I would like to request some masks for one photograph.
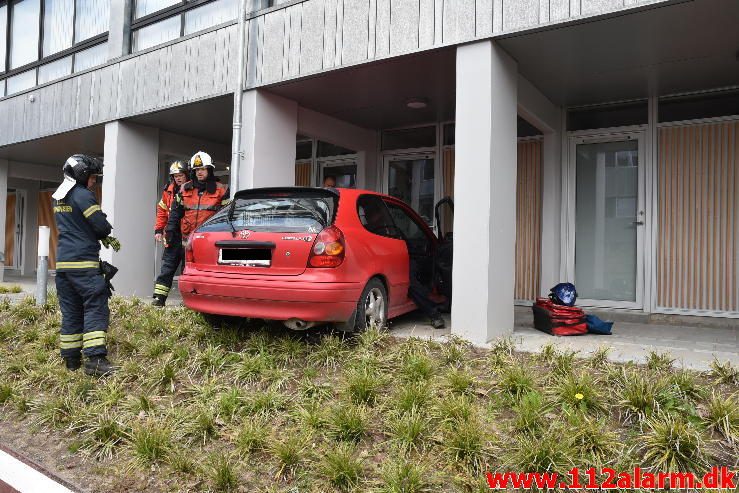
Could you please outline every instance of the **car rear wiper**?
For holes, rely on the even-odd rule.
[[[307,212],[323,227],[327,226],[326,225],[324,221],[324,218],[315,211],[310,209],[309,208],[302,205],[296,201],[297,202],[293,202],[294,205]]]
[[[236,199],[234,198],[229,206],[229,209],[227,215],[227,221],[232,230],[232,237],[236,237],[236,233],[237,233],[236,229],[233,223],[233,214],[235,207]]]

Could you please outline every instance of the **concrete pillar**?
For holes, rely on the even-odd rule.
[[[514,304],[517,146],[517,63],[493,41],[480,41],[457,48],[456,73],[456,104],[455,223],[452,316],[452,332],[479,345],[496,337],[510,335],[514,325]]]
[[[110,9],[108,45],[108,59],[112,60],[125,55],[129,54],[131,34],[130,24],[132,16],[133,0],[119,0],[110,3]]]
[[[244,189],[269,186],[290,186],[294,185],[296,150],[295,146],[297,131],[297,103],[261,90],[256,89],[245,92],[242,102],[242,158],[239,168],[239,188]],[[232,196],[237,190],[231,190]]]
[[[120,240],[122,247],[119,253],[104,248],[101,252],[102,258],[110,262],[120,269],[113,282],[117,294],[126,295],[150,296],[153,290],[155,245],[153,239],[155,205],[159,199],[157,181],[159,138],[158,129],[117,121],[105,125],[104,159],[105,163],[102,191],[102,208],[114,228],[112,235]]]
[[[0,159],[0,282],[4,281],[4,267],[5,263],[12,263],[12,259],[8,259],[7,261],[2,261],[5,257],[5,226],[6,218],[7,196],[8,180],[9,164],[7,160]]]

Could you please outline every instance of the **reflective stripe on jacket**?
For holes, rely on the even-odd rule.
[[[228,187],[217,182],[213,182],[213,186],[200,193],[197,187],[193,186],[192,182],[187,182],[177,196],[172,206],[167,227],[167,232],[173,232],[177,230],[176,224],[179,223],[183,239],[187,238],[189,234],[211,217],[224,205],[229,202],[229,192]]]
[[[160,233],[164,231],[168,221],[170,209],[176,193],[176,183],[170,182],[163,190],[161,199],[157,205],[156,210],[155,233]]]

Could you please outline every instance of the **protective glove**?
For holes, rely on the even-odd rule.
[[[99,241],[106,248],[111,248],[116,252],[120,251],[121,245],[118,239],[112,236],[108,236]]]

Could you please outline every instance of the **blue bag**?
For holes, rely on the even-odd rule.
[[[604,321],[594,315],[586,315],[585,319],[589,333],[597,334],[602,335],[612,335],[611,329],[612,331],[613,322],[609,321]]]

